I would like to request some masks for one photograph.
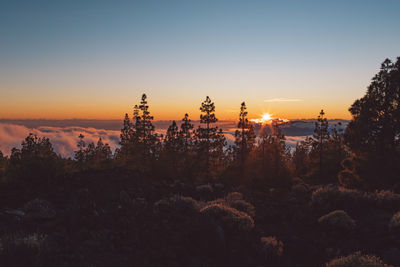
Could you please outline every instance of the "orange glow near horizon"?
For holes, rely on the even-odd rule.
[[[49,101],[46,99],[35,99],[35,100],[12,98],[7,101],[0,101],[0,119],[48,119],[52,120],[75,119],[122,120],[126,112],[131,118],[133,111],[133,106],[139,102],[139,94],[122,100],[120,97],[97,98],[89,99],[85,102],[76,99],[58,98]],[[289,120],[318,118],[317,117],[322,107],[326,112],[328,119],[351,119],[350,115],[347,110],[352,101],[338,105],[337,103],[332,103],[319,107],[321,105],[311,100],[307,101],[297,102],[268,103],[258,100],[251,99],[246,101],[249,113],[248,116],[250,120],[260,119],[260,117],[266,116],[262,119],[267,120],[271,118],[284,118]],[[148,104],[151,115],[154,116],[154,120],[181,120],[186,112],[192,120],[199,120],[200,114],[199,106],[204,99],[200,96],[192,97],[183,97],[174,99],[173,96],[166,97],[157,95],[148,94]],[[241,99],[236,97],[232,99],[227,97],[223,98],[211,97],[216,107],[216,117],[222,121],[237,121],[239,115]]]
[[[249,120],[256,123],[265,124],[271,124],[272,122],[273,121],[277,121],[275,122],[282,123],[290,121],[287,119],[275,117],[271,116],[274,114],[265,113],[261,115],[261,118],[255,119],[253,119]]]

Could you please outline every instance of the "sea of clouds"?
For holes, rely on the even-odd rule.
[[[49,138],[56,152],[64,157],[73,157],[74,153],[77,148],[78,136],[82,133],[85,137],[84,139],[87,143],[92,142],[96,143],[100,137],[106,143],[108,143],[113,151],[119,146],[120,130],[117,129],[123,125],[120,121],[108,121],[104,122],[100,121],[59,121],[55,122],[47,121],[3,121],[0,121],[0,150],[5,155],[10,155],[12,148],[20,148],[23,140],[31,133],[41,137],[45,137]],[[308,136],[312,135],[314,127],[314,121],[295,121],[283,126],[282,129],[286,137],[286,144],[292,149],[296,146],[297,142],[302,141]],[[222,128],[227,141],[227,146],[233,145],[234,141],[235,126],[236,122],[221,122],[217,124]],[[158,134],[165,134],[166,130],[171,123],[168,121],[159,121],[154,123]],[[341,129],[345,129],[346,121],[341,125]],[[196,128],[199,122],[195,122]],[[79,126],[70,126],[74,124]],[[93,125],[97,127],[89,127]]]
[[[67,127],[59,127],[43,126],[35,128],[29,128],[25,126],[5,123],[0,123],[0,150],[6,155],[10,155],[12,147],[21,148],[21,142],[31,133],[41,137],[43,136],[49,138],[56,152],[64,157],[72,157],[77,146],[78,136],[84,134],[86,143],[93,142],[97,142],[100,137],[102,138],[104,142],[109,144],[114,151],[119,144],[119,139],[120,131],[91,128],[75,127],[71,126]]]

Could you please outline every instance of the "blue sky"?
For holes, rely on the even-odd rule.
[[[142,92],[147,92],[155,117],[161,119],[177,119],[187,111],[198,117],[198,107],[207,94],[214,100],[221,118],[236,118],[241,101],[246,101],[251,116],[255,117],[264,112],[269,112],[282,117],[297,118],[315,116],[322,107],[333,117],[348,117],[347,107],[357,98],[361,97],[374,74],[379,70],[380,63],[386,58],[396,59],[400,54],[400,1],[169,1],[1,1],[0,18],[0,107],[0,118],[121,118],[137,103]]]

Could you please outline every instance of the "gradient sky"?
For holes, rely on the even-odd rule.
[[[348,1],[258,1],[254,0],[232,1],[207,0],[192,1],[152,0],[138,1],[57,1],[32,1],[2,1],[0,9],[0,118],[80,118],[119,119],[138,102],[142,93],[147,93],[151,111],[156,119],[180,119],[186,111],[197,120],[200,104],[208,94],[216,105],[217,118],[236,120],[241,101],[246,101],[250,117],[257,117],[264,112],[291,119],[316,117],[322,107],[329,118],[349,118],[348,108],[356,98],[360,98],[384,59],[400,57],[400,1]]]

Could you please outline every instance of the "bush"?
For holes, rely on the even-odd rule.
[[[201,208],[200,212],[204,215],[212,218],[224,228],[222,229],[232,230],[233,232],[240,231],[250,231],[254,226],[254,222],[252,218],[247,214],[231,207],[221,204],[211,204]]]
[[[350,170],[346,169],[339,172],[338,177],[339,183],[343,186],[347,188],[357,188],[361,186],[361,181],[358,175],[352,170]]]
[[[239,200],[243,200],[243,194],[239,192],[231,192],[226,196],[226,200],[229,202],[233,202]]]
[[[39,261],[39,256],[43,249],[46,236],[34,233],[30,235],[25,236],[15,235],[9,235],[5,236],[0,239],[0,262],[2,262],[2,266],[36,266]]]
[[[400,205],[400,195],[396,194],[391,191],[385,191],[385,190],[373,192],[365,192],[353,189],[347,189],[347,188],[328,185],[319,188],[312,193],[312,199],[311,203],[314,208],[325,211],[340,209],[348,209],[359,210],[360,206],[365,207],[371,207],[391,211],[397,210]]]
[[[207,203],[208,205],[215,204],[219,204],[231,207],[242,212],[244,212],[251,216],[253,218],[255,215],[255,207],[250,203],[244,200],[243,201],[243,196],[241,193],[237,192],[230,192],[225,198],[221,198],[211,201]]]
[[[392,231],[400,232],[400,211],[396,213],[392,216],[392,217],[389,223],[389,230]]]
[[[197,201],[190,197],[185,197],[176,195],[169,198],[162,199],[154,204],[154,214],[165,217],[173,217],[171,216],[180,217],[189,217],[193,215],[198,213],[199,209],[199,205],[198,205]]]
[[[261,241],[261,250],[266,260],[273,259],[282,256],[283,252],[283,243],[272,236],[268,237],[262,237],[260,241]]]
[[[310,190],[306,184],[302,183],[297,183],[292,186],[291,191],[295,194],[299,196],[304,196],[308,194],[309,194]]]
[[[349,231],[355,228],[356,224],[355,222],[345,211],[341,210],[337,210],[332,212],[331,212],[323,216],[318,219],[318,223],[328,228],[333,229]]]
[[[41,199],[36,199],[28,202],[24,205],[25,217],[25,219],[32,220],[42,220],[51,219],[55,217],[56,215],[55,209],[53,207],[51,203],[45,200]]]
[[[228,204],[229,206],[242,212],[244,212],[248,214],[249,215],[254,218],[255,214],[255,207],[251,204],[250,203],[243,200],[235,200],[237,201],[229,202]]]
[[[378,257],[371,255],[361,255],[360,251],[345,257],[341,257],[336,259],[334,259],[324,265],[327,267],[388,267],[388,265],[384,264]]]
[[[194,195],[197,199],[206,200],[210,200],[214,198],[214,190],[211,184],[205,184],[203,185],[199,185],[195,187],[195,195]]]
[[[292,185],[300,184],[304,184],[304,183],[303,179],[302,179],[298,177],[294,177],[293,179],[292,177],[291,183],[292,181]]]

